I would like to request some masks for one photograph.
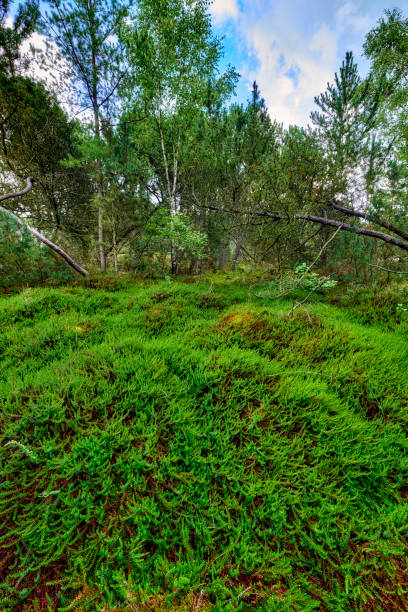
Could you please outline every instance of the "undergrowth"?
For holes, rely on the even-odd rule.
[[[407,446],[408,358],[403,286],[397,287],[381,305],[376,295],[352,296],[337,290],[330,300],[317,297],[306,313],[297,311],[291,320],[286,316],[292,303],[257,300],[247,285],[219,281],[191,283],[187,282],[83,283],[55,289],[30,289],[0,300],[0,471],[0,608],[6,610],[300,610],[408,610],[408,571],[406,558],[408,530]]]

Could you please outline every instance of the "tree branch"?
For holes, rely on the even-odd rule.
[[[388,234],[381,232],[347,224],[340,221],[312,215],[297,214],[293,217],[297,219],[302,219],[316,223],[333,227],[341,228],[342,230],[360,235],[363,235],[378,239],[398,247],[404,250],[408,251],[408,241],[404,241]],[[275,219],[277,217],[271,217]]]
[[[408,252],[408,241],[402,240],[391,235],[374,230],[357,226],[353,226],[337,220],[303,213],[298,213],[293,215],[292,219],[300,219],[323,225],[339,228],[343,231],[371,237],[393,245]],[[276,221],[287,220],[288,217],[275,212],[252,211],[246,211],[230,209],[220,209],[213,206],[201,205],[201,207],[220,212],[227,212],[235,214],[248,214],[269,219]]]
[[[23,196],[30,192],[32,189],[34,184],[34,180],[31,176],[26,179],[26,187],[22,190],[18,192],[13,192],[6,194],[0,195],[0,202],[2,202],[6,200],[11,198],[15,198]]]
[[[339,211],[348,216],[352,216],[365,219],[371,222],[381,226],[398,235],[408,241],[408,232],[401,229],[386,221],[376,217],[359,211],[351,210],[347,208],[340,205],[334,201],[330,201],[329,203],[334,209]]]
[[[295,310],[299,307],[303,306],[303,305],[313,293],[321,287],[330,277],[331,276],[327,277],[322,277],[318,283],[314,286],[304,299],[299,302],[295,303],[288,314],[289,319],[290,318],[292,317]],[[310,317],[308,313],[307,313],[309,317],[310,320]]]
[[[0,206],[0,211],[13,217],[19,225],[26,229],[37,239],[50,248],[66,261],[73,269],[83,276],[87,276],[88,272],[77,263],[62,249],[47,238],[37,230],[21,219],[11,211]],[[0,203],[11,198],[16,198],[27,194],[32,190],[34,181],[32,177],[28,177],[26,186],[22,191],[0,195]]]

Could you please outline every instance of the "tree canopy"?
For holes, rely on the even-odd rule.
[[[239,76],[232,66],[221,72],[222,42],[214,33],[207,0],[140,0],[136,5],[122,0],[81,1],[50,0],[44,8],[31,1],[21,5],[11,21],[9,0],[2,0],[0,16],[0,160],[2,188],[19,190],[30,175],[35,187],[23,198],[8,199],[6,207],[61,244],[85,268],[152,274],[183,273],[248,264],[270,266],[278,270],[292,268],[302,261],[311,261],[322,251],[319,264],[334,274],[366,276],[372,267],[394,269],[402,266],[408,248],[407,203],[408,120],[407,115],[408,20],[399,9],[387,10],[366,37],[364,51],[371,64],[368,76],[362,76],[350,50],[326,90],[315,96],[316,110],[311,109],[310,126],[285,128],[271,116],[262,97],[262,84],[254,83],[247,104],[237,104],[232,98]],[[38,53],[22,57],[21,45],[36,30],[48,40],[48,52],[40,58],[43,66],[64,72],[64,91],[28,76],[27,67],[41,61]]]

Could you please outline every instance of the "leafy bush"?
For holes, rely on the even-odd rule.
[[[314,288],[325,289],[331,288],[337,286],[337,281],[327,276],[322,276],[315,272],[311,271],[305,262],[304,262],[295,268],[295,279],[297,276],[299,284],[303,288],[309,290],[313,290]]]

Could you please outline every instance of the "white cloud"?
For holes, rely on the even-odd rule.
[[[322,24],[319,30],[314,34],[309,43],[308,47],[312,52],[314,51],[318,53],[320,58],[324,61],[331,61],[336,58],[337,46],[336,37],[326,24]]]
[[[266,100],[271,118],[275,118],[286,125],[295,123],[305,125],[308,121],[309,114],[313,107],[314,96],[324,90],[328,81],[332,79],[333,71],[336,66],[337,45],[335,37],[327,25],[323,24],[309,39],[293,36],[289,42],[284,28],[277,27],[273,30],[265,23],[260,22],[243,31],[258,60],[257,67],[244,74],[248,81],[257,81]]]
[[[217,24],[229,19],[233,19],[236,20],[239,15],[239,10],[237,0],[215,0],[211,6],[211,11],[213,15],[214,19]]]
[[[336,23],[339,29],[342,30],[349,28],[353,28],[355,30],[364,34],[368,32],[372,25],[372,19],[369,14],[365,12],[361,13],[359,7],[355,4],[353,2],[347,1],[336,11]]]
[[[247,59],[236,67],[249,87],[253,80],[257,81],[272,118],[287,125],[291,124],[306,125],[309,121],[310,112],[314,109],[314,97],[325,90],[328,82],[332,82],[346,51],[353,50],[358,61],[364,36],[374,24],[381,12],[378,4],[380,0],[316,0],[307,6],[303,0],[266,0],[245,0],[239,12],[235,1],[230,0],[231,6],[236,6],[228,16],[236,18],[237,40],[244,46]],[[225,0],[217,0],[219,15],[224,14],[221,9],[230,3]]]

